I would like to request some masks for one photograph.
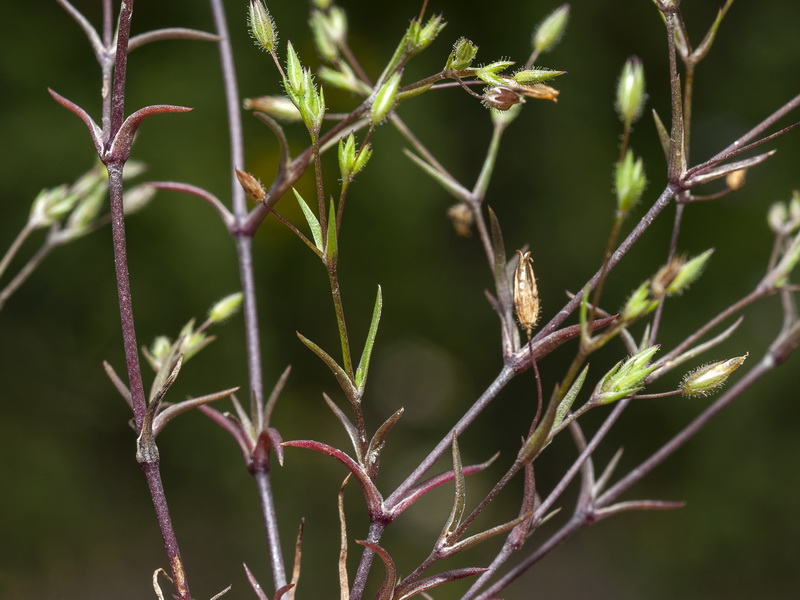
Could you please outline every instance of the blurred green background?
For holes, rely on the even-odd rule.
[[[136,462],[128,411],[101,371],[102,359],[124,371],[108,228],[54,253],[0,314],[0,598],[19,599],[153,598],[150,575],[165,562],[152,506]],[[800,536],[797,356],[750,391],[628,497],[686,500],[686,508],[668,513],[623,515],[586,530],[552,553],[503,598],[692,599],[794,598],[799,582],[796,563]],[[457,238],[445,214],[451,200],[402,155],[403,140],[388,126],[375,134],[376,155],[349,195],[341,243],[341,279],[355,349],[364,340],[377,284],[383,287],[385,306],[365,403],[372,429],[401,405],[407,412],[386,446],[380,483],[390,491],[485,388],[500,368],[497,322],[482,293],[492,283],[476,239]],[[559,104],[530,101],[507,134],[487,200],[500,217],[508,250],[531,244],[546,320],[597,267],[612,216],[611,174],[620,128],[612,105],[616,79],[626,57],[636,54],[645,62],[649,105],[668,119],[665,29],[650,1],[608,3],[576,0],[566,38],[538,64],[570,72],[558,80]],[[54,2],[6,2],[0,48],[0,247],[6,248],[26,219],[31,201],[41,188],[71,181],[94,163],[85,125],[50,99],[49,86],[98,115],[100,74],[80,30]],[[159,440],[165,483],[195,598],[207,598],[232,583],[230,598],[251,598],[240,565],[246,561],[268,589],[271,580],[254,486],[231,439],[198,413],[172,423]],[[266,378],[270,387],[288,363],[294,370],[274,418],[285,439],[314,438],[346,447],[345,437],[321,399],[324,390],[341,400],[332,376],[294,336],[298,330],[333,351],[338,343],[323,270],[301,242],[270,218],[255,239]],[[709,59],[698,68],[692,156],[703,160],[800,92],[800,5],[783,0],[734,3]],[[164,333],[174,337],[184,323],[239,286],[232,244],[212,210],[195,198],[160,192],[152,206],[129,220],[130,264],[140,344]],[[133,156],[149,165],[148,179],[186,181],[229,198],[227,140],[216,48],[210,43],[173,41],[145,46],[130,58],[127,111],[157,102],[193,106],[192,114],[157,117],[143,126]],[[667,307],[663,343],[674,343],[758,282],[772,246],[765,211],[799,184],[800,138],[794,133],[768,145],[779,154],[749,174],[745,188],[721,201],[689,206],[679,249],[693,255],[713,246],[717,251],[703,280]],[[328,459],[293,449],[274,478],[287,557],[301,517],[307,517],[300,598],[336,598],[336,493],[345,471]],[[455,39],[465,35],[480,46],[478,61],[527,59],[532,26],[557,5],[544,2],[477,2],[433,0],[429,9],[443,12],[449,24],[434,46],[410,65],[407,81],[440,70]],[[486,110],[459,90],[427,94],[403,106],[400,113],[453,174],[472,185],[491,131]],[[480,462],[499,449],[504,454],[488,473],[470,479],[468,493],[474,502],[504,470],[530,420],[534,380],[527,374],[511,385],[460,442],[465,462]],[[634,466],[704,408],[707,400],[674,399],[636,403],[598,454],[600,466],[623,444],[622,468]],[[374,77],[387,59],[420,2],[371,3],[342,0],[350,18],[352,47]],[[185,367],[171,395],[201,394],[246,382],[241,317],[217,329],[220,338]],[[404,574],[424,558],[449,509],[450,490],[440,490],[402,518],[384,539]],[[610,279],[605,304],[611,309],[663,262],[673,213],[670,209]],[[273,64],[252,46],[245,28],[246,0],[227,2],[243,97],[280,92]],[[778,301],[774,298],[753,308],[735,337],[705,358],[711,360],[750,352],[754,364],[781,325]],[[213,27],[205,1],[136,2],[135,32],[166,26]],[[282,39],[294,41],[305,63],[317,64],[308,33],[306,2],[270,2]],[[247,169],[268,182],[275,170],[276,145],[268,129],[246,115]],[[632,146],[644,157],[650,184],[645,206],[664,188],[664,165],[652,122],[647,116],[635,128]],[[575,455],[565,439],[548,450],[536,472],[545,491]],[[697,43],[716,12],[718,2],[685,2],[691,38]],[[349,535],[358,540],[367,534],[362,501],[354,486],[348,493]],[[572,348],[559,351],[540,364],[548,390]],[[490,513],[493,524],[517,511],[510,493]],[[346,110],[356,99],[325,91],[331,110]],[[594,377],[625,353],[618,345],[595,364]],[[81,0],[74,3],[97,24],[100,2]],[[465,557],[468,565],[486,564],[495,544]],[[302,217],[290,201],[278,209],[298,225]],[[325,163],[328,190],[335,191],[335,162]],[[305,146],[297,126],[289,132],[295,153]],[[458,597],[462,584],[435,593],[437,599]]]

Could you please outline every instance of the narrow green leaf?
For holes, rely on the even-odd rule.
[[[320,227],[320,222],[294,187],[292,189],[311,230],[315,245],[321,252],[323,249],[321,225]]]
[[[326,352],[316,344],[298,332],[297,333],[298,338],[328,366],[336,378],[340,386],[349,398],[356,394],[356,389],[345,370]]]
[[[336,213],[333,201],[331,197],[327,227],[326,244],[326,255],[328,260],[332,260],[335,262],[338,254],[337,227]]]
[[[370,326],[362,355],[355,374],[355,385],[359,392],[359,394],[363,394],[366,382],[372,350],[374,345],[382,310],[382,294],[381,287],[379,286]]]
[[[507,260],[504,245],[503,237],[499,222],[493,210],[488,206],[488,211],[490,219],[492,248],[494,256],[494,274],[498,290],[509,288],[508,275],[506,271]]]

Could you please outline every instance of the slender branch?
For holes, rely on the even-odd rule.
[[[0,310],[7,301],[38,267],[57,244],[53,243],[48,239],[37,251],[11,281],[0,292]],[[0,270],[0,275],[2,274],[2,270]]]
[[[231,191],[235,226],[230,229],[235,241],[242,287],[248,372],[252,412],[251,417],[259,432],[265,427],[262,358],[255,279],[252,251],[252,237],[256,230],[247,228],[248,213],[245,196],[236,176],[236,169],[244,167],[244,150],[239,97],[229,30],[222,0],[210,0],[216,32],[220,39],[219,47],[227,110],[230,141],[231,169]],[[253,473],[255,477],[263,514],[275,589],[279,590],[285,586],[287,581],[269,472],[269,463],[253,464]]]

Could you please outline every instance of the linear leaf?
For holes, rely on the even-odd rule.
[[[355,385],[358,390],[359,394],[363,394],[366,382],[369,365],[382,311],[382,291],[379,285],[371,321],[364,349],[355,374]]]
[[[292,190],[311,230],[314,242],[318,250],[322,251],[323,249],[321,227],[319,221],[303,199],[297,190],[293,186]]]

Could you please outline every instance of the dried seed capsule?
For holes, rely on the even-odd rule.
[[[532,266],[533,260],[528,252],[517,251],[519,258],[514,277],[513,297],[516,314],[521,327],[525,330],[529,338],[538,320],[540,309],[540,304],[537,285]]]

